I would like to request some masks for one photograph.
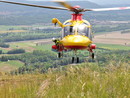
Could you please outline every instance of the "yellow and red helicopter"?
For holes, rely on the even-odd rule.
[[[130,9],[130,7],[122,7],[110,8],[92,9],[84,9],[79,7],[81,6],[72,6],[66,2],[62,1],[53,1],[57,3],[58,3],[64,7],[47,6],[43,6],[31,4],[27,4],[23,3],[13,2],[0,0],[0,2],[14,4],[28,6],[43,8],[54,9],[63,10],[67,10],[73,12],[71,19],[70,19],[66,21],[62,24],[57,18],[53,18],[52,21],[55,25],[58,24],[62,29],[62,34],[61,38],[57,39],[54,38],[53,41],[56,44],[52,46],[52,49],[58,52],[58,56],[59,58],[63,56],[63,52],[66,51],[71,50],[75,52],[75,56],[73,57],[72,58],[72,63],[75,62],[75,58],[77,63],[79,62],[79,57],[76,56],[76,52],[79,50],[86,50],[90,52],[91,54],[92,59],[94,59],[94,53],[93,49],[96,49],[96,45],[92,43],[92,27],[90,23],[86,20],[82,19],[83,14],[82,13],[82,12],[91,11],[104,11],[119,10]]]

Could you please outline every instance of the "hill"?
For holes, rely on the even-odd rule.
[[[51,19],[55,17],[58,18],[60,19],[58,20],[62,20],[62,22],[70,18],[70,16],[71,12],[66,11],[62,11],[56,10],[55,11],[51,9],[44,9],[38,8],[28,7],[17,5],[10,4],[0,3],[0,25],[30,25],[40,23],[46,24],[47,23],[51,23]],[[85,19],[89,20],[98,20],[102,21],[106,20],[110,21],[111,20],[118,20],[125,21],[130,20],[129,16],[130,18],[129,10],[125,10],[127,11],[120,11],[102,12],[89,12],[84,13]],[[76,1],[74,2],[72,1],[68,2],[72,5],[79,5],[84,8],[95,8],[110,7],[114,5],[109,6],[111,5],[105,6],[101,6],[97,4],[87,1]],[[58,4],[51,2],[43,2],[25,1],[20,1],[18,2],[33,4],[41,5],[54,6],[59,6]]]
[[[27,25],[39,23],[51,23],[51,19],[55,17],[59,18],[59,19],[64,21],[65,20],[69,18],[70,18],[70,12],[68,13],[67,11],[63,11],[47,9],[36,8],[24,6],[10,4],[0,3],[0,25]],[[100,7],[100,6],[94,3],[92,3],[88,1],[82,1],[72,2],[73,1],[69,2],[73,5],[79,5],[83,7],[86,7],[87,4],[87,8],[95,8]],[[25,1],[18,1],[20,2],[32,4],[42,5],[51,6],[59,6],[58,4],[50,2],[41,2]]]

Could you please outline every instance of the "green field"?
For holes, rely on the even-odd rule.
[[[113,50],[130,50],[130,46],[118,45],[108,44],[104,44],[96,43],[97,47],[102,48]]]
[[[11,60],[12,61],[4,62],[0,62],[0,72],[8,72],[16,69],[24,65],[25,64],[19,61]]]
[[[36,44],[33,40],[33,42],[29,41],[24,41],[26,42],[19,42],[13,43],[9,43],[10,45],[11,50],[12,49],[16,49],[20,48],[24,49],[28,52],[32,52],[34,50],[51,50],[51,46],[54,44],[45,44],[36,46]]]
[[[38,25],[30,25],[32,26],[24,25],[18,25],[20,26],[16,25],[16,27],[14,24],[14,26],[0,25],[0,34],[5,33],[13,33],[11,32],[15,33],[19,32],[17,33],[21,32],[19,33],[24,32],[28,32],[31,28],[44,27],[49,27],[51,26]]]
[[[15,26],[7,25],[0,25],[0,31],[12,29],[17,30],[22,30],[24,28],[29,29],[27,28],[40,27],[49,27],[51,26],[39,25],[13,25]]]
[[[20,30],[24,27],[26,26],[10,26],[4,25],[0,25],[0,31],[4,30],[8,30],[14,28],[12,29],[19,30]]]

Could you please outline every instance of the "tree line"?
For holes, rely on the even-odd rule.
[[[38,72],[43,73],[47,72],[49,68],[56,68],[60,66],[64,66],[70,64],[71,64],[71,57],[73,56],[72,54],[68,54],[68,53],[64,55],[64,58],[59,59],[58,57],[57,59],[57,54],[53,52],[47,51],[35,50],[31,53],[26,53],[19,55],[8,56],[4,56],[0,57],[0,61],[8,62],[6,61],[11,60],[18,60],[24,63],[24,66],[21,67],[16,70],[11,72],[11,74],[18,74],[31,73]],[[114,62],[115,66],[118,66],[120,61],[122,62],[126,62],[126,63],[130,64],[129,58],[130,60],[130,54],[129,56],[130,51],[118,50],[101,50],[105,52],[97,53],[97,57],[93,62],[97,63],[100,66],[105,66],[109,64],[110,63]],[[89,55],[86,54],[86,55],[83,53],[80,54],[80,60],[81,58],[80,62],[82,62],[86,61],[87,57],[85,57]],[[91,62],[92,60],[93,59],[88,59],[87,62]],[[85,56],[83,57],[82,54]]]
[[[115,27],[107,26],[93,27],[93,31],[96,33],[103,32],[109,32],[116,31],[125,30],[130,28],[130,23],[126,23],[128,24],[119,24],[119,25]]]
[[[7,33],[0,34],[0,38],[1,36],[0,41],[2,43],[1,46],[3,45],[3,42],[7,42],[22,41],[29,40],[44,39],[56,37],[60,37],[61,34],[59,33],[60,31],[60,29],[49,29],[45,30],[31,30],[28,32],[19,32],[15,33],[17,32]],[[6,47],[5,43],[4,46]]]

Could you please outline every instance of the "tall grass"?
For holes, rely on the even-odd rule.
[[[38,74],[36,75],[25,75],[13,76],[9,76],[5,75],[1,76],[0,81],[0,98],[36,98],[37,89],[38,90],[40,85],[45,78],[44,77],[45,75]]]
[[[117,67],[113,66],[115,65],[110,65],[106,67],[100,67],[94,64],[82,64],[84,65],[76,66],[70,66],[65,70],[68,70],[61,73],[55,74],[54,77],[49,80],[46,89],[44,88],[41,92],[41,88],[40,90],[41,94],[41,98],[63,98],[103,98],[129,98],[130,96],[130,82],[129,84],[130,78],[130,71],[129,66],[121,65]]]
[[[0,82],[0,98],[130,98],[130,68],[129,64],[125,63],[122,63],[118,66],[114,66],[112,63],[105,67],[100,67],[93,63],[84,63],[86,64],[76,65],[71,65],[57,69],[51,69],[45,74],[39,74],[23,75],[13,76],[5,75],[1,75]]]

